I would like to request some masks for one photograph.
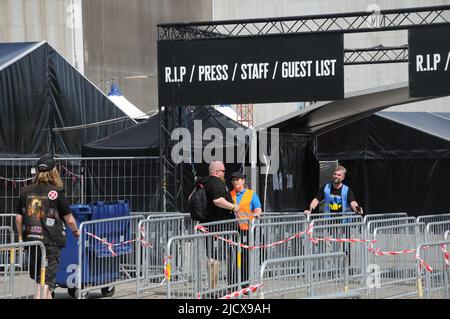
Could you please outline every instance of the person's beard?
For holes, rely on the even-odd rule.
[[[220,180],[225,183],[226,182],[225,177],[219,177]]]

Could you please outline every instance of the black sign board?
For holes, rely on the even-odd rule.
[[[292,102],[342,99],[344,95],[343,52],[343,34],[321,34],[319,35],[301,35],[250,37],[223,39],[158,41],[159,106],[205,105],[244,103]]]
[[[443,96],[450,95],[450,26],[436,26],[434,27],[427,27],[411,29],[408,31],[409,63],[409,85],[411,97],[438,96]]]

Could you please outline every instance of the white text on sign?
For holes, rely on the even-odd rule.
[[[441,58],[441,54],[437,53],[431,53],[433,54],[416,55],[416,72],[423,72],[438,71],[440,64],[442,60]],[[447,58],[446,56],[446,61],[444,69],[444,71],[447,71],[449,66],[450,58],[450,53],[449,51]]]

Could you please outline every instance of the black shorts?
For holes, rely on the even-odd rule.
[[[57,246],[51,245],[45,245],[46,253],[46,265],[45,280],[45,284],[49,286],[49,290],[52,291],[56,288],[56,274],[59,268],[61,249],[62,248]],[[33,247],[30,247],[30,255],[29,266],[30,278],[34,280],[39,284],[40,282],[41,255],[41,249]]]

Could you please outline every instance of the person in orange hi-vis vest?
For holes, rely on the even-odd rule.
[[[234,188],[230,193],[232,197],[235,204],[239,205],[239,210],[236,214],[236,218],[247,218],[251,221],[256,217],[260,216],[262,212],[260,200],[257,194],[253,191],[247,188],[246,184],[245,175],[239,172],[234,172],[231,177],[231,181]],[[239,224],[241,230],[248,230],[249,226],[247,222],[244,222]]]
[[[234,203],[239,206],[239,210],[236,214],[236,219],[242,219],[246,218],[253,222],[254,217],[259,217],[262,212],[260,199],[256,193],[248,188],[245,182],[246,176],[239,172],[234,172],[231,177],[231,181],[234,189],[230,192]],[[243,288],[248,287],[249,283],[248,281],[249,277],[248,262],[248,249],[242,249],[241,283]],[[241,235],[241,239],[242,243],[248,245],[248,236],[249,224],[248,220],[243,220],[239,224],[239,231]]]

